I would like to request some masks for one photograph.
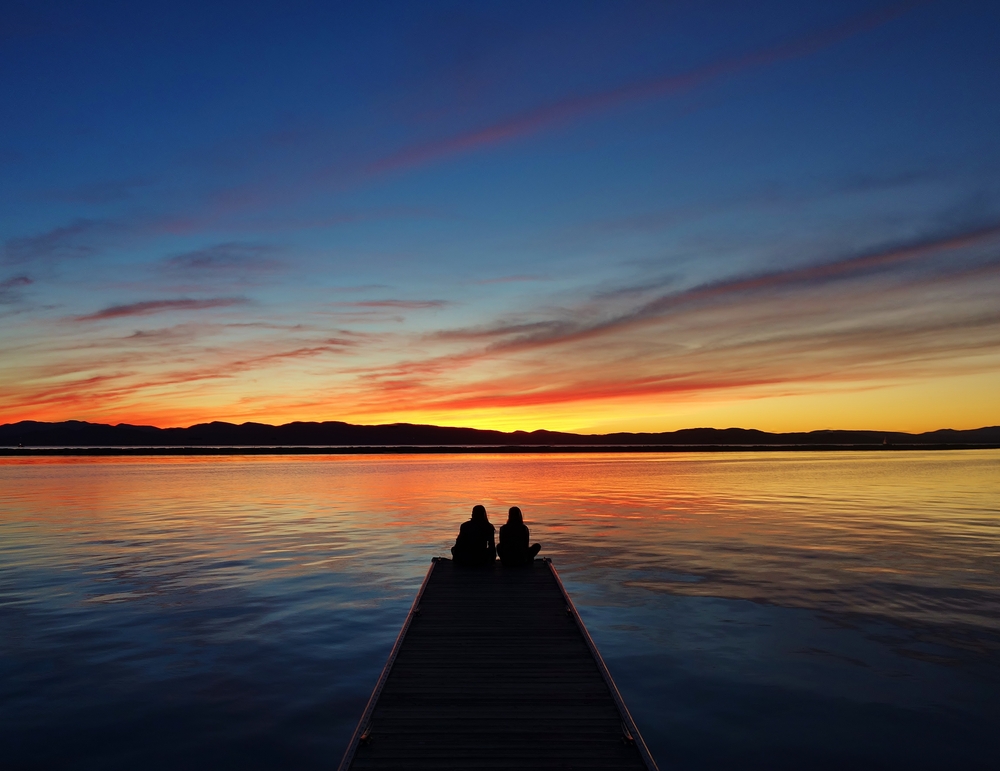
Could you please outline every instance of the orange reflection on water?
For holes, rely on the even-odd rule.
[[[571,579],[600,583],[612,571],[627,571],[629,585],[651,591],[736,597],[777,603],[998,627],[1000,451],[977,452],[694,454],[279,456],[203,456],[152,458],[5,458],[0,463],[5,498],[2,511],[5,553],[36,566],[105,566],[110,590],[100,601],[122,600],[111,591],[115,574],[137,576],[148,593],[187,584],[250,585],[266,570],[270,580],[300,578],[327,570],[352,572],[377,582],[393,571],[419,577],[431,556],[446,554],[459,525],[475,503],[485,503],[495,524],[502,524],[507,506],[520,505],[535,538]],[[972,592],[976,599],[956,602],[955,591]],[[925,585],[948,589],[943,595],[919,591]]]

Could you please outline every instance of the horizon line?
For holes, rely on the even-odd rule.
[[[0,429],[26,424],[35,424],[43,426],[58,426],[68,424],[82,424],[99,427],[152,429],[158,431],[186,431],[200,427],[218,425],[239,428],[250,426],[278,429],[298,425],[314,425],[336,424],[354,428],[378,428],[407,427],[470,431],[508,435],[545,433],[581,437],[606,437],[619,435],[648,436],[675,434],[688,431],[738,431],[755,432],[777,436],[796,434],[837,433],[875,433],[887,435],[898,434],[913,436],[920,436],[942,432],[972,432],[993,429],[1000,429],[1000,425],[984,425],[962,429],[944,427],[917,432],[892,429],[864,428],[821,428],[775,431],[750,427],[736,426],[717,427],[713,426],[695,426],[659,431],[632,431],[624,430],[601,433],[558,430],[542,428],[505,430],[467,426],[398,421],[390,423],[352,423],[342,420],[298,420],[277,424],[249,421],[238,423],[222,420],[215,420],[182,426],[160,426],[149,424],[120,422],[116,423],[104,423],[78,419],[68,419],[60,421],[42,421],[29,419],[0,424]]]

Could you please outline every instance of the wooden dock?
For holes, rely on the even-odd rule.
[[[599,653],[549,560],[536,560],[534,566],[519,568],[462,568],[443,558],[434,558],[341,763],[341,771],[349,769],[657,769]]]

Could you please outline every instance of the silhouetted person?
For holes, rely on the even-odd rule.
[[[497,552],[494,541],[495,527],[489,522],[485,506],[477,505],[472,509],[472,518],[462,524],[455,545],[452,549],[453,558],[456,563],[466,565],[485,565],[492,564],[495,560]]]
[[[497,548],[497,552],[504,566],[513,566],[530,564],[540,551],[541,546],[537,543],[529,546],[529,529],[524,524],[521,510],[517,506],[509,508],[508,522],[500,528],[500,539]]]

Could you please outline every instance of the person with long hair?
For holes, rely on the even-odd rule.
[[[473,508],[471,518],[460,526],[460,531],[452,551],[454,562],[465,565],[489,565],[495,561],[497,552],[495,544],[495,527],[489,522],[486,509],[481,505],[477,505]]]
[[[531,564],[539,552],[541,547],[538,543],[529,546],[530,541],[528,528],[523,522],[523,516],[519,507],[515,506],[509,509],[507,524],[500,527],[500,539],[496,550],[504,567]]]

